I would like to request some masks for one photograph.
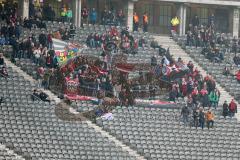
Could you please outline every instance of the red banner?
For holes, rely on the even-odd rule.
[[[127,73],[128,73],[134,70],[134,65],[130,64],[117,64],[116,67],[116,69],[122,72]]]
[[[68,78],[65,78],[65,91],[64,93],[69,96],[74,96],[78,95],[79,89],[79,82],[77,78],[73,80]]]

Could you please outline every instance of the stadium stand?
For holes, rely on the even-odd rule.
[[[32,89],[36,86],[31,86],[30,82],[26,80],[17,73],[9,66],[9,79],[1,78],[1,89],[4,96],[4,102],[1,106],[1,117],[5,117],[1,121],[1,141],[6,144],[10,144],[12,149],[18,149],[20,152],[33,159],[112,159],[112,157],[123,159],[135,159],[135,157],[130,155],[120,147],[116,146],[107,136],[103,136],[99,133],[91,126],[89,126],[89,122],[65,122],[58,119],[55,114],[55,110],[56,102],[51,101],[51,103],[40,101],[32,101],[30,97]]]
[[[7,148],[6,147],[5,145],[1,144],[0,147],[0,159],[9,160],[24,160],[24,158],[16,154]]]
[[[175,57],[176,58],[181,57],[185,62],[189,62],[190,61],[194,62],[195,67],[196,67],[200,70],[201,74],[205,75],[206,77],[208,70],[204,70],[204,69],[209,68],[211,67],[211,63],[207,63],[209,62],[207,60],[203,60],[200,58],[196,58],[199,61],[195,62],[195,58],[194,57],[193,59],[183,50],[172,40],[170,38],[166,37],[163,39],[163,37],[160,38],[158,38],[158,42],[161,44],[166,47],[167,46],[171,48],[171,52]],[[217,88],[220,90],[221,94],[221,96],[219,104],[223,104],[225,100],[229,102],[231,101],[232,97],[226,90],[230,90],[228,89],[225,90],[221,85],[217,84]],[[220,68],[218,67],[212,67],[211,70],[210,72],[216,73],[215,72],[214,68]],[[210,75],[215,76],[217,75],[217,71],[216,74],[212,74]],[[195,56],[200,55],[200,53],[198,54],[194,54]],[[215,66],[219,66],[220,65],[215,63]],[[199,62],[200,65],[199,66],[197,62]],[[197,51],[195,50],[194,50],[194,53]],[[220,79],[216,79],[217,81]],[[202,65],[203,66],[203,70],[202,67]],[[202,56],[197,56],[200,57]],[[234,92],[237,93],[239,92]],[[223,70],[222,68],[221,70]]]
[[[216,78],[216,79],[220,84],[222,86],[237,100],[239,100],[239,84],[236,79],[235,75],[237,72],[237,70],[238,66],[233,62],[234,54],[233,52],[227,52],[225,55],[224,61],[220,63],[213,63],[209,60],[202,54],[201,55],[202,49],[202,48],[195,49],[194,47],[190,47],[186,46],[186,51],[194,60],[198,61],[199,64],[204,67],[205,70],[210,74]],[[234,75],[223,75],[223,72],[225,67],[229,68],[232,67],[236,70]],[[230,45],[229,47],[223,45],[223,49],[226,48],[226,49],[231,48],[230,46],[233,46],[232,38],[230,37],[226,37],[227,40],[230,41]],[[182,38],[179,38],[178,41],[179,42],[185,39]]]
[[[225,76],[222,72],[225,67],[235,66],[231,60],[230,64],[226,64],[227,60],[233,58],[232,54],[225,55],[223,62],[214,63],[201,54],[203,48],[186,46],[186,36],[171,35],[174,37],[162,36],[140,32],[129,32],[134,42],[141,41],[141,46],[136,46],[136,52],[123,50],[119,47],[111,53],[117,55],[113,61],[124,64],[135,65],[137,69],[130,73],[127,82],[122,82],[127,86],[119,92],[119,103],[105,104],[101,102],[106,97],[90,93],[95,99],[91,101],[76,100],[72,101],[59,99],[62,88],[56,91],[52,87],[50,81],[58,80],[56,74],[59,69],[59,64],[53,62],[54,56],[47,54],[42,56],[40,62],[36,62],[35,52],[37,43],[48,45],[51,33],[66,38],[58,38],[71,45],[76,43],[83,48],[79,57],[85,60],[84,67],[88,68],[92,59],[88,61],[85,57],[89,57],[102,60],[102,53],[106,48],[90,46],[86,42],[91,33],[97,33],[101,35],[116,28],[110,25],[84,24],[82,28],[75,28],[66,22],[46,21],[41,21],[41,25],[33,25],[30,32],[28,25],[22,28],[23,33],[19,35],[18,40],[14,41],[15,36],[9,36],[11,43],[5,43],[0,46],[4,57],[1,59],[0,90],[0,159],[4,159],[61,160],[67,159],[74,160],[96,159],[109,160],[141,160],[145,159],[152,160],[164,160],[181,159],[192,160],[227,159],[236,160],[240,159],[240,137],[239,112],[232,117],[222,115],[224,102],[230,102],[234,97],[239,103],[239,84],[233,76]],[[164,100],[163,97],[173,92],[175,88],[179,89],[178,78],[172,78],[179,74],[183,73],[188,81],[195,77],[190,67],[184,68],[189,60],[194,64],[193,69],[198,69],[198,75],[205,79],[210,74],[214,79],[215,88],[221,93],[217,109],[208,110],[209,104],[204,108],[197,106],[202,105],[202,99],[198,100],[198,105],[188,106],[189,96],[175,96],[174,98],[155,106],[153,98]],[[155,74],[159,64],[162,73],[164,67],[173,69],[170,74],[163,72],[160,78],[165,77],[168,86],[160,95],[154,96],[159,88],[151,90],[148,83],[144,85],[138,90],[131,86],[128,81],[138,79],[140,84],[150,77],[143,72]],[[49,71],[54,80],[48,78],[44,90],[41,83],[45,79],[39,75],[39,68]],[[209,87],[200,86],[198,83],[194,88],[208,96]],[[137,94],[136,98],[142,98],[145,103],[130,103],[133,93]],[[49,98],[45,101],[34,93],[37,88]],[[18,48],[21,42],[29,43],[35,47]],[[116,27],[118,32],[126,31],[126,27]],[[214,125],[209,128],[209,121],[214,121]],[[101,68],[97,68],[98,72],[104,72]],[[107,96],[108,90],[102,89]],[[40,36],[48,40],[43,42]],[[66,78],[72,79],[66,72]],[[83,71],[84,69],[75,70],[70,68],[74,71]],[[194,114],[199,111],[198,115],[194,118]],[[3,28],[6,22],[1,22]],[[124,69],[132,68],[126,65]],[[100,84],[93,90],[98,90]],[[114,68],[119,66],[112,63]],[[210,110],[213,115],[209,118]],[[153,41],[158,43],[153,46]],[[86,90],[83,95],[88,95]],[[201,129],[199,123],[203,124]],[[98,84],[98,79],[94,83]],[[114,91],[110,89],[112,95]],[[128,89],[131,94],[127,94]]]

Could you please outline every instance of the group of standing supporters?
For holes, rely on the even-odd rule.
[[[145,12],[142,17],[142,20],[143,32],[148,32],[148,28],[149,20],[147,13]],[[133,31],[138,31],[139,25],[139,23],[140,25],[139,20],[140,22],[138,14],[135,12],[134,11],[133,20]]]
[[[102,25],[120,25],[120,26],[124,25],[125,17],[123,10],[121,8],[120,10],[116,12],[113,10],[108,10],[106,9],[101,12],[100,21]],[[90,11],[88,8],[84,7],[81,12],[83,23],[89,23],[94,25],[98,22],[99,18],[99,13],[95,10],[97,9],[93,8]],[[149,20],[148,14],[145,12],[142,17],[142,26],[143,32],[148,32],[148,28]],[[133,31],[138,31],[140,24],[140,19],[139,15],[135,12],[134,11],[133,18]]]

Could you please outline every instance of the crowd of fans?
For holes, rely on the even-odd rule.
[[[192,19],[192,23],[189,26],[189,28],[187,32],[187,38],[186,45],[189,46],[202,47],[202,49],[201,54],[202,54],[208,59],[212,62],[218,63],[222,63],[225,59],[225,54],[230,54],[230,52],[234,52],[233,63],[238,66],[240,65],[240,57],[238,56],[240,45],[240,40],[235,37],[233,37],[233,39],[228,38],[226,34],[222,33],[220,34],[215,32],[215,28],[214,24],[215,18],[213,14],[209,17],[208,24],[201,24],[197,15]],[[223,72],[224,75],[230,75],[235,76],[235,77],[239,82],[240,80],[240,70],[237,70],[233,67],[226,67]]]
[[[14,44],[16,39],[19,39],[19,37],[21,33],[21,28],[20,26],[21,18],[17,18],[16,12],[17,10],[17,5],[16,3],[12,3],[8,1],[1,3],[0,4],[0,9],[1,17],[1,21],[5,23],[1,23],[0,30],[1,33],[0,38],[0,45],[5,45],[9,44],[10,45]],[[8,76],[7,67],[4,61],[3,55],[4,54],[0,53],[0,76],[6,77]]]
[[[46,28],[46,24],[42,22],[42,17],[52,20],[55,16],[50,5],[39,9],[43,15],[41,17],[34,6],[30,7],[31,18],[22,20],[15,17],[14,8],[10,9],[4,4],[4,8],[0,8],[1,12],[10,17],[6,19],[4,15],[1,18],[7,22],[1,28],[1,39],[0,41],[2,45],[8,44],[13,46],[12,61],[16,58],[27,58],[31,59],[39,66],[38,73],[39,86],[49,90],[49,81],[54,72],[54,68],[58,67],[58,63],[55,57],[55,52],[53,46],[53,37],[64,40],[68,40],[74,32],[73,25],[71,30],[61,28],[55,33],[43,31],[38,37],[33,33],[30,37],[23,41],[19,41],[22,26],[30,29],[33,27]],[[189,122],[188,118],[191,112],[194,120],[194,126],[199,126],[204,127],[204,119],[206,119],[208,128],[214,124],[214,116],[210,109],[205,114],[204,109],[209,108],[217,108],[221,93],[217,90],[215,82],[210,76],[202,77],[198,70],[194,66],[190,61],[186,66],[179,57],[177,63],[165,55],[162,60],[160,66],[162,73],[165,66],[176,66],[174,73],[177,73],[177,67],[182,69],[185,67],[186,71],[182,78],[175,77],[169,95],[169,100],[175,102],[178,97],[187,97],[187,106],[183,108],[182,113],[184,122],[187,123]],[[91,65],[90,66],[86,59],[82,58],[79,67],[74,69],[72,74],[69,74],[67,78],[73,79],[78,78],[81,88],[84,93],[91,92],[100,99],[106,96],[117,96],[122,105],[134,105],[134,100],[133,87],[130,81],[123,75],[120,76],[117,82],[113,82],[110,68],[106,67],[108,62]],[[203,53],[213,61],[221,61],[225,58],[220,50],[216,48],[216,43],[220,44],[225,43],[222,34],[215,42],[214,29],[214,15],[211,16],[209,26],[199,26],[198,17],[194,18],[187,34],[187,45],[201,46],[204,47]],[[86,41],[88,47],[95,48],[102,48],[103,52],[103,56],[113,48],[118,49],[122,49],[129,53],[129,50],[137,50],[138,46],[144,47],[144,39],[140,40],[135,40],[125,28],[120,34],[114,26],[111,30],[101,35],[97,33],[89,35]],[[116,15],[114,11],[103,10],[101,17],[102,24],[117,23],[122,24],[124,16],[121,10]],[[82,16],[85,21],[94,24],[97,22],[97,13],[94,8],[90,11],[84,7],[82,11]],[[229,105],[223,104],[223,114],[225,118],[228,114],[232,117],[237,110],[236,102],[232,101]],[[62,21],[71,21],[71,9],[62,8]],[[49,101],[48,97],[34,89],[32,100],[39,98],[44,101]],[[1,75],[7,75],[6,67],[4,65],[4,60],[0,54]],[[134,12],[134,30],[138,30],[139,19]],[[147,31],[148,18],[145,12],[143,18],[144,26],[144,31]],[[158,61],[152,57],[152,66],[156,68]],[[164,49],[155,44],[155,48],[159,48],[159,54]],[[170,76],[163,72],[163,77]],[[47,10],[50,15],[45,15]],[[236,46],[233,50],[237,51]],[[163,54],[167,53],[165,49]],[[226,74],[229,74],[227,70],[226,68]],[[240,72],[238,76],[240,78]]]
[[[100,35],[97,33],[93,33],[88,36],[86,42],[87,46],[91,48],[101,48],[103,51],[104,52],[112,50],[116,51],[119,49],[121,49],[124,53],[129,54],[136,54],[138,47],[143,47],[146,45],[146,41],[143,36],[141,39],[134,39],[132,35],[131,36],[127,28],[122,30],[120,34],[117,29],[114,27],[113,26],[110,30],[105,33]]]

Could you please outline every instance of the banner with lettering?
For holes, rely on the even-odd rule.
[[[65,78],[65,89],[64,94],[70,96],[77,96],[79,91],[79,83],[78,78],[75,79]]]

